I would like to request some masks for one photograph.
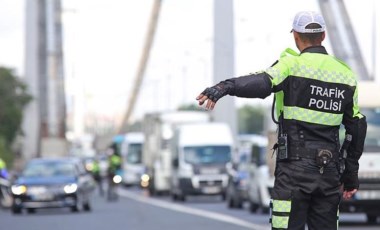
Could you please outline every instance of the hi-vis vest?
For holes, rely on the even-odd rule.
[[[265,70],[271,77],[273,91],[276,92],[276,110],[277,116],[283,115],[283,126],[284,132],[290,136],[291,142],[320,141],[333,144],[338,142],[337,137],[337,133],[344,116],[363,118],[359,112],[357,96],[357,83],[355,75],[348,66],[341,61],[332,56],[323,53],[307,52],[300,54],[290,49],[286,49],[281,55],[281,57],[275,65]],[[302,130],[302,135],[298,135],[300,130]]]

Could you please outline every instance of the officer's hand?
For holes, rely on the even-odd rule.
[[[343,198],[344,200],[348,200],[352,198],[352,196],[359,190],[355,189],[351,189],[353,190],[344,190],[343,193]]]
[[[206,102],[206,104],[205,108],[208,109],[212,110],[219,99],[227,94],[227,91],[223,86],[219,85],[215,85],[215,86],[207,88],[198,96],[197,96],[196,100],[200,101],[199,102],[200,107],[201,106]]]
[[[206,102],[206,104],[205,108],[211,110],[213,109],[216,103],[214,102],[207,96],[202,93],[196,98],[199,102],[200,107],[201,106]]]

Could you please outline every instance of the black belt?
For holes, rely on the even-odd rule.
[[[316,159],[317,156],[320,151],[326,150],[331,152],[333,157],[331,158],[336,162],[338,162],[339,156],[338,152],[334,151],[335,150],[323,149],[313,149],[301,147],[298,147],[290,146],[289,151],[290,159],[308,158],[309,159]]]

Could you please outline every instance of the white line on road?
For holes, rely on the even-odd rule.
[[[267,226],[259,225],[248,222],[234,217],[214,212],[193,208],[182,205],[172,203],[137,194],[124,190],[119,190],[118,193],[122,196],[141,202],[152,205],[180,212],[186,213],[203,217],[216,220],[233,224],[248,228],[254,230],[267,230],[268,228]]]

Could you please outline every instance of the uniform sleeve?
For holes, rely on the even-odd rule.
[[[352,140],[348,148],[347,152],[346,167],[341,179],[344,184],[345,189],[349,190],[358,188],[359,186],[358,176],[359,164],[358,162],[362,154],[366,135],[367,127],[366,117],[360,113],[357,100],[358,96],[357,88],[356,86],[352,102],[349,105],[344,113],[343,118],[343,124],[345,127],[347,134],[352,134]]]
[[[287,81],[286,81],[290,73],[288,61],[289,58],[281,58],[279,61],[272,66],[266,69],[265,71],[271,78],[271,86],[273,90],[273,92],[277,92],[282,91],[285,87]]]
[[[223,85],[227,89],[227,93],[232,96],[247,98],[265,98],[271,94],[272,90],[270,76],[264,72],[260,73],[252,74],[235,78],[228,79],[219,83]]]

